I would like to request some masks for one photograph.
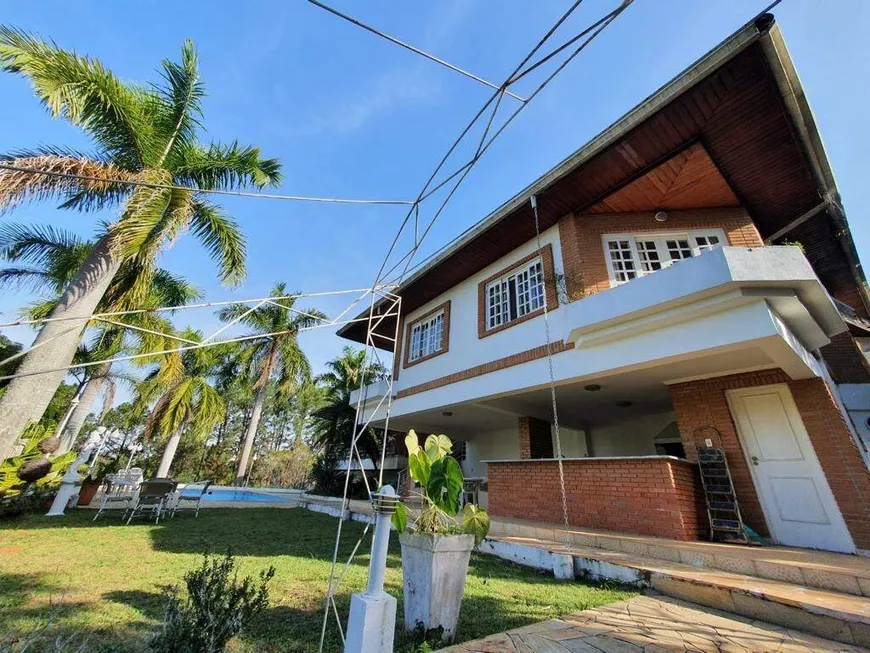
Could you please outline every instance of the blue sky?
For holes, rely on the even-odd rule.
[[[154,81],[161,58],[175,58],[183,40],[190,36],[198,47],[208,95],[204,105],[207,139],[251,143],[283,161],[285,181],[278,192],[306,195],[402,199],[414,197],[449,143],[489,95],[489,90],[377,38],[303,1],[211,2],[173,2],[170,16],[165,2],[113,3],[95,0],[87,3],[13,3],[5,6],[2,21],[53,39],[60,45],[98,58],[125,80]],[[767,1],[638,0],[525,109],[470,175],[428,237],[421,254],[429,253],[482,217],[576,149],[756,14]],[[266,296],[275,281],[286,280],[289,288],[310,292],[362,287],[370,283],[404,213],[404,208],[318,205],[231,198],[223,202],[248,235],[249,279],[232,291],[217,284],[213,266],[193,239],[185,236],[164,256],[161,264],[197,283],[211,300]],[[819,122],[860,253],[866,258],[870,231],[865,215],[870,205],[867,156],[870,138],[864,117],[870,98],[870,48],[867,43],[870,4],[862,0],[840,0],[834,12],[810,0],[785,0],[775,12]],[[335,6],[484,77],[500,81],[565,9],[568,1],[462,0],[408,3],[334,1]],[[0,152],[46,143],[87,149],[88,142],[68,124],[48,118],[21,78],[0,74]],[[102,216],[58,211],[48,204],[21,207],[2,220],[61,225],[87,237]],[[325,332],[306,336],[303,342],[316,369],[341,349],[341,341]],[[567,37],[616,5],[615,0],[586,0],[560,34]],[[29,297],[19,292],[0,296],[0,315],[9,320]],[[209,310],[179,316],[177,321],[208,329],[217,324]],[[336,298],[308,302],[333,315],[347,302]],[[7,331],[10,338],[27,339],[25,331]],[[422,208],[423,218],[432,214],[432,205]]]

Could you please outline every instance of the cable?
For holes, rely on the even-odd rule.
[[[299,196],[226,190],[214,189],[204,189],[193,187],[154,183],[136,180],[107,179],[99,177],[42,170],[13,165],[6,163],[0,163],[0,169],[45,176],[51,176],[72,179],[77,179],[112,184],[147,187],[156,189],[179,190],[198,193],[242,197],[250,197],[266,199],[322,203],[385,205],[413,205],[414,201],[402,200],[377,200]]]
[[[420,245],[438,218],[457,189],[476,163],[508,126],[530,102],[537,95],[584,49],[611,23],[626,9],[632,4],[633,0],[623,0],[620,6],[582,32],[589,35],[557,68],[544,79],[529,97],[527,102],[516,109],[489,139],[470,161],[460,169],[465,170],[425,229],[418,242],[410,251],[410,255],[403,271],[391,281],[399,285],[407,273],[414,256]],[[385,274],[384,278],[400,265],[396,264]],[[406,254],[400,261],[409,256]],[[518,70],[511,74],[516,75]],[[590,35],[590,29],[594,29]]]
[[[336,16],[341,18],[376,35],[432,61],[498,91],[502,89],[500,87],[478,76],[448,62],[387,34],[357,19],[343,13],[317,0],[307,0],[312,4],[329,12]],[[506,94],[521,102],[525,102],[525,99],[512,93],[506,91]]]

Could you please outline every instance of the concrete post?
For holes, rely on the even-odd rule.
[[[394,489],[387,484],[373,496],[373,507],[376,518],[371,555],[368,585],[365,593],[352,595],[345,647],[345,653],[392,653],[393,647],[397,600],[383,591],[384,579],[391,524],[391,516],[395,511],[398,498]]]
[[[64,511],[73,496],[78,496],[80,478],[77,469],[89,460],[94,450],[94,446],[85,446],[74,462],[67,471],[62,478],[60,487],[57,493],[50,509],[46,516],[64,516]]]

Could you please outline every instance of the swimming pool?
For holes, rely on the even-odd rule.
[[[291,500],[279,494],[266,493],[262,493],[244,489],[214,489],[207,492],[201,501],[242,502],[269,503],[285,503]],[[186,494],[182,491],[182,496],[192,496]]]

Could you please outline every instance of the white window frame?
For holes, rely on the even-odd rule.
[[[409,331],[409,342],[407,362],[412,363],[441,352],[443,348],[445,321],[445,311],[442,309],[411,324]]]
[[[532,260],[512,268],[504,274],[486,284],[484,291],[484,306],[485,330],[489,331],[503,327],[543,308],[546,301],[546,283],[544,272],[543,258],[539,255]]]
[[[673,256],[673,250],[666,246],[665,241],[678,239],[687,241],[692,258],[700,255],[705,252],[728,244],[724,230],[719,228],[682,231],[659,231],[606,234],[602,235],[602,245],[611,286],[621,285],[635,278],[646,276],[660,269],[664,269],[683,259]],[[612,259],[610,242],[628,241],[629,249],[619,247],[620,251],[630,251],[630,259],[623,259],[632,263],[634,276],[632,279],[619,277],[628,275],[623,270],[617,270]],[[655,242],[654,252],[659,268],[652,270],[648,269],[650,261],[643,259],[643,248],[637,247],[639,242]],[[711,246],[709,242],[712,237],[719,241]]]

